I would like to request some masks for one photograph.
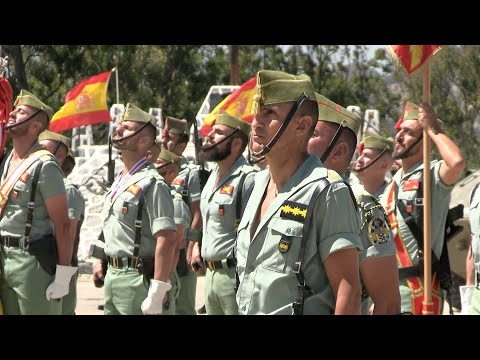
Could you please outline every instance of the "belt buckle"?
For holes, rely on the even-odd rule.
[[[119,268],[119,260],[118,262],[119,258],[117,257],[112,257],[112,266],[115,268]]]
[[[414,205],[417,206],[422,206],[424,205],[423,198],[414,198]]]
[[[207,261],[207,267],[211,270],[213,271],[216,270],[215,266],[214,261]]]

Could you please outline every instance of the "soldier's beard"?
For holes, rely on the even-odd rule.
[[[231,153],[231,146],[233,141],[232,137],[223,144],[219,146],[215,146],[208,151],[200,150],[198,156],[198,160],[203,162],[208,161],[216,162],[221,161],[227,158]]]

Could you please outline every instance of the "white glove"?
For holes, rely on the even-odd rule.
[[[56,299],[61,298],[69,293],[69,286],[71,278],[77,271],[78,267],[64,266],[56,264],[56,268],[55,279],[48,287],[46,291],[46,298],[49,302],[50,299]]]
[[[141,304],[141,309],[144,315],[158,315],[162,314],[163,310],[163,300],[166,294],[172,287],[169,280],[166,282],[151,279],[150,281],[150,285],[147,297]]]
[[[470,308],[473,292],[475,288],[475,285],[464,285],[466,286],[461,286],[459,287],[461,302],[462,307],[460,315],[470,315]]]

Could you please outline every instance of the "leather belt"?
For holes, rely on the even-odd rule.
[[[212,271],[221,270],[221,269],[225,270],[224,265],[223,267],[223,262],[225,262],[227,267],[228,268],[236,266],[236,261],[232,258],[227,258],[229,259],[214,261],[204,261],[206,267]]]
[[[0,240],[2,245],[6,247],[20,247],[20,240],[22,239],[21,237],[5,236],[0,236]]]
[[[108,256],[107,254],[107,260],[110,265],[115,268],[120,269],[127,267],[134,269],[137,269],[137,266],[139,262],[139,258],[123,257],[116,257]],[[126,262],[123,261],[126,260]]]

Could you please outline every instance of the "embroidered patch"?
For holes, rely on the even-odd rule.
[[[281,253],[287,253],[290,247],[290,242],[282,238],[279,243],[278,248]]]
[[[28,172],[24,172],[20,177],[20,181],[21,181],[25,183],[27,182],[29,176]]]
[[[383,220],[379,218],[375,217],[369,222],[368,227],[368,231],[370,239],[373,244],[382,244],[388,242],[389,238],[389,231],[387,223]]]
[[[412,213],[413,211],[413,205],[408,205],[406,206],[406,210],[408,213]]]
[[[19,194],[18,191],[13,191],[13,198],[16,198],[14,199],[18,198]]]
[[[222,216],[224,215],[224,205],[219,205],[219,215]]]
[[[234,188],[234,186],[233,185],[229,185],[225,184],[220,189],[220,194],[223,194],[232,195]]]
[[[334,171],[329,170],[328,173],[328,180],[332,182],[342,180],[342,179],[339,174]]]
[[[124,214],[124,215],[128,213],[128,206],[124,206],[123,208],[122,206],[122,214]]]
[[[133,195],[137,195],[141,190],[141,187],[135,184],[131,185],[127,190],[127,192],[129,192],[133,194]]]
[[[172,185],[182,185],[184,181],[184,179],[180,178],[176,178],[172,181]]]
[[[418,190],[419,188],[419,179],[414,179],[412,180],[405,180],[402,187],[402,191]]]
[[[303,223],[304,223],[307,213],[307,205],[296,202],[290,201],[285,201],[282,206],[280,216],[281,218],[285,218]]]

